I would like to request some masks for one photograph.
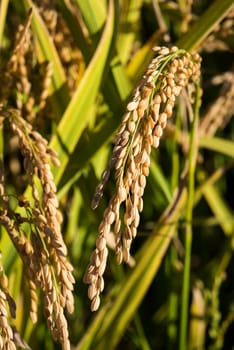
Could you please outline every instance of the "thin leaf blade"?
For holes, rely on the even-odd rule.
[[[65,112],[51,141],[50,145],[59,155],[61,162],[61,166],[55,171],[55,182],[58,184],[63,174],[70,157],[89,119],[89,112],[99,89],[105,67],[107,63],[108,56],[111,43],[114,25],[114,10],[113,1],[110,1],[108,17],[103,34],[97,49],[76,91]]]

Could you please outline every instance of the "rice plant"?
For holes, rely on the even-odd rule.
[[[0,69],[2,81],[0,95],[0,349],[59,349],[95,350],[114,349],[230,349],[234,346],[233,241],[234,228],[233,209],[234,144],[233,139],[234,75],[233,71],[234,9],[232,0],[204,2],[195,1],[119,0],[52,0],[2,0],[0,4]]]

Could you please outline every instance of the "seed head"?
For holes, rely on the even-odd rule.
[[[96,248],[90,259],[90,263],[85,275],[85,282],[90,284],[88,296],[92,301],[91,308],[94,312],[100,304],[100,295],[104,286],[104,281],[101,288],[95,282],[102,277],[106,266],[107,252],[106,242],[108,234],[113,230],[115,237],[115,246],[117,262],[128,262],[130,258],[130,250],[132,241],[136,236],[140,220],[140,213],[143,209],[143,196],[150,167],[150,156],[152,147],[157,148],[167,123],[167,119],[172,117],[176,99],[183,87],[187,86],[195,81],[200,73],[200,56],[192,55],[175,47],[170,48],[164,47],[154,47],[153,50],[158,54],[151,62],[135,90],[132,99],[127,105],[127,109],[114,141],[113,153],[109,164],[110,168],[114,167],[114,177],[116,184],[116,189],[103,216],[99,229],[99,236],[96,242]],[[93,207],[97,207],[103,193],[103,188],[110,174],[107,168],[108,176],[103,176],[96,190],[93,201]],[[124,215],[120,214],[124,209]]]

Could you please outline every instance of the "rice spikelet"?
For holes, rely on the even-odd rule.
[[[95,311],[98,307],[100,302],[100,295],[104,287],[103,275],[105,270],[108,252],[106,245],[106,238],[112,230],[115,236],[115,248],[118,263],[129,261],[132,241],[136,236],[141,214],[143,207],[143,197],[150,166],[150,156],[152,147],[158,148],[164,130],[167,124],[167,120],[172,117],[176,99],[183,88],[195,82],[200,74],[200,57],[196,54],[192,55],[175,47],[170,48],[164,47],[153,48],[157,55],[150,63],[145,74],[142,78],[134,92],[132,100],[128,103],[126,112],[123,117],[122,122],[116,134],[112,156],[109,163],[109,167],[104,171],[93,198],[92,205],[93,209],[97,208],[102,197],[104,187],[109,178],[111,172],[113,170],[116,184],[115,191],[104,213],[103,218],[99,226],[99,235],[96,241],[96,248],[92,254],[89,265],[84,276],[84,282],[89,284],[88,295],[91,302],[91,310]],[[120,213],[122,207],[124,211],[123,219]]]

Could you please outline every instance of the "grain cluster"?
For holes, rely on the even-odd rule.
[[[34,123],[36,118],[46,106],[50,91],[51,78],[53,71],[53,67],[51,62],[45,62],[35,66],[34,55],[35,48],[32,43],[32,39],[30,27],[33,12],[29,11],[25,25],[20,24],[15,39],[15,43],[12,54],[7,62],[5,69],[1,72],[3,82],[0,97],[3,101],[15,100],[15,106],[28,121]],[[41,77],[37,79],[40,71]]]
[[[16,346],[14,340],[14,333],[8,319],[8,307],[13,318],[15,314],[15,306],[14,302],[10,297],[8,293],[8,280],[7,276],[6,276],[2,265],[2,261],[0,259],[0,331],[0,349],[3,349],[16,350]]]
[[[51,330],[55,339],[59,341],[64,347],[64,349],[69,349],[69,345],[67,323],[64,313],[65,309],[71,314],[74,308],[73,291],[73,285],[75,281],[72,273],[73,269],[67,258],[67,249],[63,239],[61,230],[62,216],[58,208],[59,204],[56,194],[56,188],[50,166],[51,161],[55,166],[59,166],[59,161],[55,152],[49,148],[47,140],[40,135],[37,131],[33,130],[32,126],[22,118],[17,110],[12,110],[8,108],[7,111],[1,111],[1,115],[8,121],[13,133],[18,138],[18,146],[23,158],[23,163],[28,185],[28,192],[19,198],[19,209],[16,211],[12,211],[10,206],[9,199],[4,181],[4,164],[2,163],[0,168],[2,209],[0,215],[0,222],[5,228],[24,264],[25,271],[28,281],[31,299],[30,315],[33,322],[37,322],[38,290],[43,291],[45,313],[48,326]]]
[[[96,241],[96,247],[91,256],[84,278],[85,283],[89,284],[88,295],[91,301],[91,310],[96,310],[100,303],[100,294],[103,290],[104,286],[103,276],[107,262],[108,250],[106,245],[108,233],[113,232],[115,237],[115,250],[118,263],[129,261],[132,241],[136,236],[140,220],[140,214],[143,209],[143,196],[150,169],[150,156],[152,147],[157,149],[168,119],[172,117],[177,95],[179,96],[182,89],[194,84],[200,73],[200,57],[196,54],[192,55],[175,47],[170,48],[164,47],[155,47],[154,50],[157,55],[150,64],[134,92],[132,99],[128,104],[120,126],[115,137],[113,152],[107,169],[103,172],[101,180],[96,189],[92,203],[92,209],[97,208],[102,197],[105,185],[111,173],[114,173],[116,187],[113,195],[104,213],[103,218],[99,226],[99,234]]]
[[[24,179],[25,186],[21,185],[25,193],[10,193],[6,175],[9,170],[5,168],[4,154],[0,154],[0,224],[5,229],[16,249],[24,265],[24,269],[28,284],[30,299],[30,316],[33,322],[37,322],[39,299],[39,293],[43,298],[44,312],[48,326],[52,333],[55,340],[61,343],[63,349],[70,350],[70,345],[67,322],[65,312],[72,313],[74,308],[73,287],[75,280],[73,276],[73,268],[67,257],[67,250],[61,230],[62,224],[62,215],[59,209],[59,204],[56,191],[56,187],[51,169],[51,164],[59,167],[60,163],[56,153],[48,146],[48,142],[39,132],[34,129],[32,122],[36,112],[30,79],[30,48],[31,44],[30,25],[32,13],[29,12],[28,18],[24,26],[19,27],[13,52],[8,62],[4,76],[4,87],[0,95],[0,128],[3,132],[7,130],[17,150],[21,155],[22,160],[20,176]],[[17,344],[8,325],[4,307],[6,307],[8,291],[6,286],[4,290],[0,285],[0,304],[2,311],[2,318],[0,313],[0,323],[2,319],[4,329],[4,337],[0,337],[0,341],[11,344],[4,348],[14,349],[13,344]],[[42,109],[45,105],[45,100],[47,99],[52,65],[48,64],[46,73],[42,84],[43,88],[39,96],[37,108]],[[17,206],[13,208],[11,198],[16,197]],[[16,91],[16,98],[12,100],[12,91]],[[22,96],[27,96],[27,100],[23,103]]]

